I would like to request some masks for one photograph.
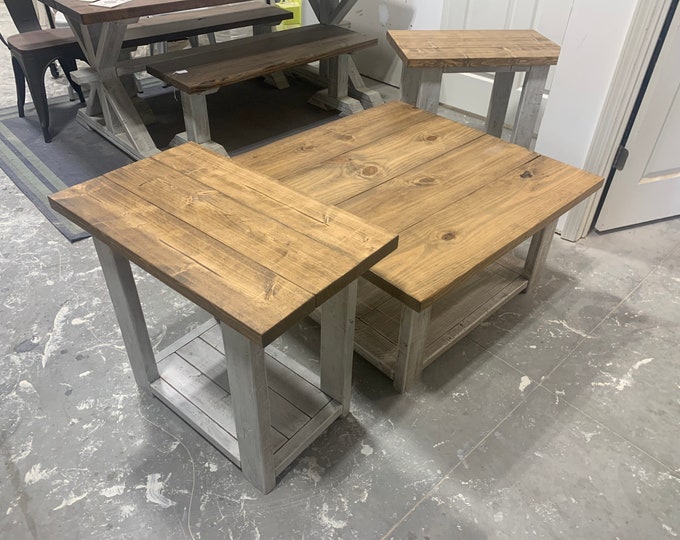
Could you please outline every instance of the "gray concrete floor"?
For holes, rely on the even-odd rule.
[[[587,538],[654,539],[680,536],[680,330],[680,220],[674,219],[604,235],[592,234],[578,244],[554,240],[546,274],[535,299],[516,298],[426,370],[422,381],[406,396],[394,393],[388,380],[361,358],[355,357],[352,412],[348,418],[338,421],[280,476],[278,488],[265,497],[243,480],[238,469],[156,400],[137,393],[91,241],[69,244],[0,172],[0,454],[0,537],[8,539],[353,538]],[[137,273],[153,345],[160,349],[206,316],[141,272]],[[306,320],[284,344],[292,354],[310,357],[318,338],[316,325]],[[15,103],[7,53],[1,53],[0,107]],[[0,7],[1,31],[8,28],[4,5]],[[64,93],[59,82],[51,90]]]

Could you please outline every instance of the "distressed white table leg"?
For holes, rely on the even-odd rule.
[[[242,472],[250,482],[264,493],[271,491],[275,485],[275,474],[273,450],[271,435],[271,424],[266,371],[264,360],[264,348],[255,344],[227,325],[220,323],[224,343],[229,383],[238,441]]]
[[[206,96],[217,91],[216,90],[201,94],[188,94],[184,92],[180,92],[185,126],[186,131],[178,134],[171,141],[170,146],[176,146],[189,141],[195,142],[224,155],[228,155],[225,148],[211,139]]]
[[[338,56],[328,59],[329,72],[328,83],[328,89],[319,91],[310,98],[309,103],[328,110],[332,110],[336,109],[346,115],[355,113],[363,110],[361,103],[357,100],[348,96],[348,67],[349,55],[343,54]]]
[[[402,72],[401,85],[401,100],[407,103],[436,114],[438,109],[442,76],[442,68],[412,68],[404,67]]]
[[[557,221],[554,221],[543,229],[535,234],[532,238],[523,271],[523,276],[529,280],[528,286],[523,293],[530,295],[534,294],[539,283],[555,232]]]
[[[356,280],[344,289],[325,302],[321,310],[321,341],[320,364],[320,387],[323,392],[342,404],[343,416],[349,412],[351,396],[351,382],[355,321],[357,286]]]
[[[513,85],[515,72],[496,72],[494,78],[491,96],[486,121],[486,133],[500,138],[501,137]]]
[[[398,347],[393,387],[401,393],[408,391],[423,368],[426,340],[431,311],[431,306],[419,313],[402,304]]]
[[[384,103],[383,99],[379,92],[369,89],[366,85],[352,57],[350,56],[348,60],[348,71],[350,87],[349,91],[349,95],[359,100],[365,109],[374,107]]]
[[[121,332],[136,384],[142,391],[149,392],[150,383],[158,379],[159,375],[153,351],[130,264],[128,260],[115,252],[101,241],[94,239],[94,243]]]
[[[545,89],[548,74],[550,66],[531,66],[525,76],[525,77],[512,135],[511,142],[527,148],[530,146],[536,126],[543,94]]]

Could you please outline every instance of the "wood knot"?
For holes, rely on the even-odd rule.
[[[444,233],[441,237],[442,240],[446,241],[450,241],[455,239],[456,238],[456,234],[453,232],[446,232],[448,233]]]
[[[305,152],[314,150],[316,147],[316,145],[312,144],[304,144],[300,147],[300,151]]]
[[[416,180],[415,183],[417,185],[425,186],[437,184],[437,180],[435,178],[429,177],[423,177]]]
[[[364,167],[363,167],[361,172],[363,176],[372,176],[378,173],[379,170],[377,166],[373,165],[369,165]]]
[[[533,176],[533,175],[530,171],[526,170],[528,171],[524,171],[520,176],[522,178],[532,178]]]
[[[430,142],[435,141],[439,138],[437,135],[429,135],[425,137],[425,140]]]
[[[342,134],[340,138],[341,140],[346,141],[354,140],[354,136],[350,134]]]

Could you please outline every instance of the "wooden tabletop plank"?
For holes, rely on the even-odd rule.
[[[541,229],[601,187],[602,178],[540,155],[531,162],[505,174],[457,202],[454,207],[441,210],[401,233],[399,250],[378,263],[367,277],[414,309],[420,311],[432,304],[450,290],[460,285],[470,276]]]
[[[339,209],[326,207],[272,180],[242,168],[224,156],[218,156],[192,142],[177,149],[145,159],[59,193],[49,198],[53,207],[134,262],[258,344],[266,345],[301,318],[363,273],[382,257],[396,248],[397,237]],[[189,159],[206,165],[183,171],[178,163]]]
[[[186,55],[179,59],[160,61],[149,60],[147,67],[148,73],[189,94],[205,92],[217,88],[267,74],[306,64],[310,62],[355,51],[377,44],[377,39],[338,26],[317,24],[297,28],[285,31],[264,34],[224,43],[198,48],[195,55]]]
[[[316,305],[313,295],[298,286],[287,281],[271,270],[242,257],[205,234],[168,215],[152,205],[144,204],[129,192],[101,177],[60,192],[50,197],[52,207],[139,266],[221,320],[233,327],[255,342],[266,343],[289,321],[302,316]],[[238,280],[232,279],[233,275],[242,277]]]
[[[362,146],[391,135],[417,123],[431,120],[432,115],[426,111],[398,102],[390,102],[378,108],[371,108],[358,115],[351,115],[311,130],[302,132],[279,140],[265,146],[234,157],[235,162],[251,170],[255,170],[282,181],[293,175],[298,175],[309,169],[317,167],[319,163],[330,160],[358,146]]]
[[[383,256],[382,250],[386,248],[386,240],[394,235],[379,230],[371,223],[336,207],[328,206],[281,185],[273,191],[271,179],[243,167],[198,145],[190,143],[165,151],[161,157],[164,166],[192,178],[198,178],[202,184],[223,194],[239,204],[256,208],[260,214],[308,237],[311,241],[340,254],[353,266],[369,267]],[[320,251],[316,258],[326,263]],[[161,159],[152,155],[151,160]],[[332,273],[337,274],[337,265]]]
[[[389,30],[386,37],[407,67],[463,67],[553,65],[557,63],[561,47],[534,30],[445,30],[439,31]]]
[[[91,24],[134,19],[145,16],[220,5],[243,2],[248,0],[133,0],[112,8],[94,6],[90,3],[82,0],[40,0],[45,4],[66,15],[77,19],[83,24]]]
[[[416,169],[445,153],[451,149],[483,136],[482,132],[468,127],[453,123],[449,120],[433,115],[428,122],[407,127],[398,132],[360,147],[328,161],[313,169],[293,175],[282,180],[286,185],[326,204],[336,204],[355,196],[409,170]]]
[[[437,158],[426,162],[420,167],[409,171],[341,203],[340,207],[362,218],[369,219],[375,224],[395,233],[399,233],[441,210],[452,207],[461,199],[474,192],[507,171],[530,162],[539,155],[520,146],[505,144],[499,146],[497,138],[485,135],[477,139],[453,149]]]

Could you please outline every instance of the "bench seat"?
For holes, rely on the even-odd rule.
[[[272,74],[320,60],[329,60],[329,74],[328,89],[317,92],[309,102],[328,109],[336,109],[345,114],[351,114],[364,109],[358,101],[348,96],[348,54],[377,44],[377,39],[338,26],[317,24],[215,44],[186,51],[172,59],[147,62],[146,70],[151,75],[180,90],[186,131],[175,138],[173,145],[179,144],[187,140],[199,143],[225,154],[225,149],[211,140],[205,96],[223,87],[243,81]]]

